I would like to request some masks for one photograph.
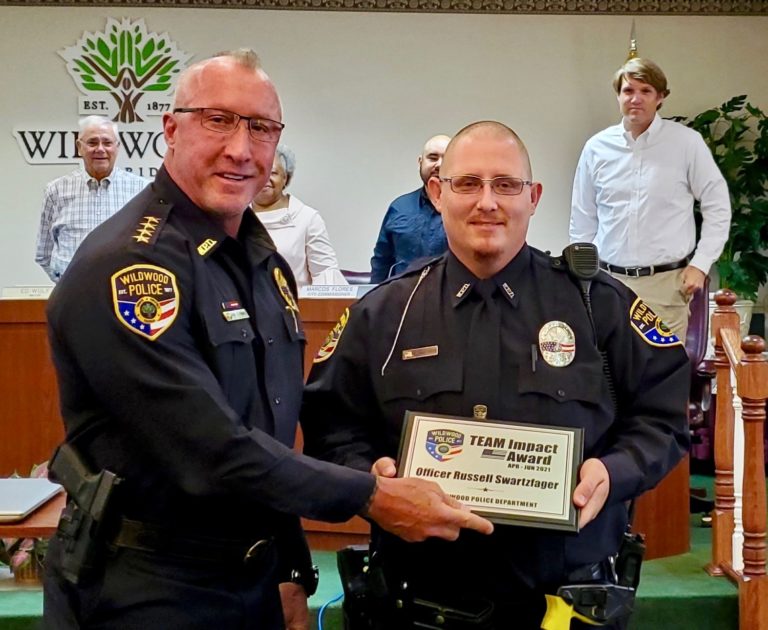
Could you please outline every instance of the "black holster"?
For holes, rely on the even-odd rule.
[[[106,553],[106,532],[110,523],[115,523],[114,496],[121,479],[109,471],[103,470],[98,473],[91,473],[71,445],[64,443],[58,447],[49,465],[49,477],[63,486],[68,494],[68,503],[61,516],[56,535],[62,544],[61,571],[67,581],[76,584],[100,568]]]

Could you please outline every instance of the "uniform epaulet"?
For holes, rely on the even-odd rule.
[[[551,268],[562,271],[567,271],[568,269],[564,256],[553,256],[549,250],[543,251],[530,247],[531,255],[534,260]]]

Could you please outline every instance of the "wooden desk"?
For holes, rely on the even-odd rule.
[[[60,514],[66,503],[66,496],[65,492],[61,492],[36,510],[26,518],[15,523],[0,524],[0,538],[50,538],[56,531]]]

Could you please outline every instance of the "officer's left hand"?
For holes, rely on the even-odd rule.
[[[685,296],[691,296],[696,290],[703,289],[706,275],[703,271],[689,264],[683,271],[681,278],[682,285],[680,291]]]
[[[604,505],[608,496],[610,488],[610,478],[607,470],[602,461],[596,458],[591,458],[584,461],[579,471],[580,481],[574,491],[573,502],[575,506],[581,508],[579,520],[579,528],[583,528],[596,517]]]
[[[302,585],[291,582],[286,582],[279,585],[281,601],[286,628],[286,630],[309,630],[309,616],[307,596]]]

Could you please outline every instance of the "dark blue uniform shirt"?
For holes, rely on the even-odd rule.
[[[392,202],[384,218],[371,261],[371,283],[378,283],[405,270],[411,262],[420,258],[438,256],[447,250],[447,243],[441,216],[433,206],[426,193],[426,188],[422,188],[399,197]]]

